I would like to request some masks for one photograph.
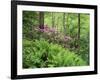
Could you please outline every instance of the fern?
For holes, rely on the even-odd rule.
[[[44,39],[39,39],[41,40],[36,40],[32,41],[26,40],[24,41],[23,39],[23,68],[33,68],[48,67],[63,67],[67,66],[65,67],[70,66],[79,66],[86,65],[86,62],[84,61],[83,60],[80,56],[69,50],[62,47],[61,45],[50,43]]]

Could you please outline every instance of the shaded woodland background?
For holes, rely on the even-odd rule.
[[[56,12],[51,12],[27,11],[23,11],[23,68],[36,68],[47,67],[51,67],[76,66],[84,66],[89,65],[89,34],[90,20],[90,16],[89,14],[75,13]]]

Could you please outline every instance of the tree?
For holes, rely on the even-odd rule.
[[[55,25],[55,17],[53,11],[52,13],[52,27],[56,26]]]
[[[57,20],[56,28],[58,32],[59,30],[58,31],[59,27],[58,29],[59,25],[59,21],[60,17],[58,15]]]
[[[80,38],[80,12],[78,15],[78,41]]]
[[[80,13],[78,13],[78,32],[77,37],[78,41],[77,39],[78,42],[77,42],[78,54],[80,50]]]
[[[44,12],[40,12],[39,15],[39,26],[42,30],[44,27]]]
[[[64,12],[63,14],[63,27],[65,35],[66,33],[66,21],[65,23],[66,17]]]

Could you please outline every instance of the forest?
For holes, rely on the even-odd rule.
[[[22,49],[23,54],[22,58],[23,62],[23,68],[43,68],[48,67],[46,68],[53,67],[62,67],[81,66],[85,66],[89,65],[89,35],[90,19],[90,15],[86,13],[81,13],[57,12],[53,12],[31,11],[23,11],[23,18],[22,16],[23,21],[22,30],[23,34],[22,45],[23,48]]]

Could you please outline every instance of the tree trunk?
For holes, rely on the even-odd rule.
[[[40,12],[39,15],[39,25],[40,29],[43,29],[44,27],[44,12]]]
[[[55,17],[53,11],[52,13],[52,27],[56,26],[55,25]]]
[[[59,17],[57,17],[57,28],[56,28],[58,32],[59,30],[58,31],[59,23]]]
[[[65,13],[63,13],[63,27],[64,31],[63,29],[64,34],[66,34],[66,29],[65,18]]]
[[[70,34],[69,25],[69,21],[68,23],[69,19],[68,21],[69,17],[69,14],[67,12],[67,21],[65,22],[67,22],[66,26],[67,32],[66,31],[67,35]]]
[[[80,47],[80,13],[78,13],[78,30],[77,39],[77,43],[76,48],[78,49],[78,53],[79,55]]]
[[[80,40],[80,12],[78,15],[78,40]]]

